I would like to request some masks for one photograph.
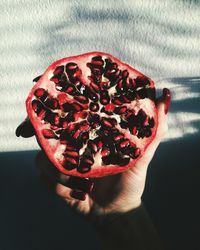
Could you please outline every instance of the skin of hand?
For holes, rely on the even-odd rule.
[[[79,213],[90,216],[92,215],[93,219],[100,217],[118,213],[124,213],[141,206],[141,198],[144,190],[148,166],[159,144],[167,132],[168,131],[167,118],[167,114],[170,104],[171,98],[171,94],[169,90],[165,88],[163,91],[163,97],[157,100],[158,116],[158,126],[156,135],[154,139],[147,149],[144,155],[138,161],[135,166],[124,172],[116,175],[108,176],[102,178],[90,179],[75,177],[71,177],[58,172],[42,150],[38,155],[36,160],[40,173],[40,178],[49,187],[55,190],[56,194],[66,201],[69,206],[73,208]],[[17,129],[16,132],[17,136],[28,137],[34,135],[33,127],[31,127],[29,119],[24,121]]]

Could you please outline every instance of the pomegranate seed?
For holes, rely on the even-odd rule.
[[[49,79],[55,83],[55,84],[59,83],[59,79],[60,80],[58,76],[54,76],[51,78]]]
[[[107,105],[104,107],[107,111],[113,111],[115,107],[116,106],[111,103]]]
[[[65,121],[68,125],[69,122],[71,122],[75,121],[75,115],[73,111],[70,111],[66,116],[65,118],[62,118],[62,122],[61,126],[64,126]]]
[[[68,100],[67,95],[64,93],[60,94],[57,96],[60,106],[61,105],[65,104]]]
[[[149,116],[148,121],[150,128],[153,128],[155,124],[153,117],[151,119]]]
[[[137,134],[137,128],[138,127],[134,126],[131,131],[132,134],[135,135]]]
[[[103,164],[107,165],[114,164],[115,164],[116,160],[116,155],[110,155],[112,154],[102,157],[102,160]]]
[[[88,146],[92,151],[92,153],[96,153],[98,150],[98,148],[95,142],[91,140],[88,141]]]
[[[70,112],[74,111],[74,108],[71,104],[67,103],[63,103],[65,104],[61,105],[61,110],[63,110],[65,112]]]
[[[147,118],[147,116],[143,109],[140,109],[137,115],[137,122],[142,125],[144,125],[145,122]]]
[[[84,144],[85,143],[86,143],[89,138],[89,132],[82,132],[81,134],[81,138]]]
[[[109,82],[107,81],[103,81],[105,82],[100,82],[100,88],[103,89],[108,89],[109,87]]]
[[[42,88],[39,88],[35,90],[34,95],[38,98],[43,101],[45,100],[48,94],[46,90]]]
[[[103,117],[101,120],[102,125],[107,127],[112,128],[113,127],[113,123],[111,119]]]
[[[85,108],[83,106],[76,102],[72,103],[71,106],[72,106],[74,110],[78,112],[83,110]]]
[[[86,158],[82,160],[84,161],[84,162],[89,165],[93,165],[94,161],[93,158]]]
[[[70,143],[66,141],[66,151],[73,151],[75,148],[72,146],[68,144]]]
[[[62,65],[57,67],[56,68],[54,71],[53,74],[54,75],[62,74],[64,71],[64,66]]]
[[[73,78],[78,79],[81,77],[82,73],[83,72],[79,69],[78,69],[74,72],[73,77]]]
[[[58,138],[52,130],[48,129],[43,129],[42,132],[43,136],[47,139],[57,139]]]
[[[125,158],[120,158],[118,161],[119,166],[125,166],[126,165],[130,162],[130,158],[128,157],[123,157]]]
[[[122,105],[123,103],[120,99],[119,97],[115,97],[110,101],[113,103],[117,105]]]
[[[136,93],[131,91],[130,89],[129,91],[128,91],[125,93],[123,98],[126,98],[124,100],[128,101],[127,102],[128,104],[131,100],[132,102],[136,97]]]
[[[108,148],[104,147],[101,152],[102,157],[106,156],[110,154],[110,152]]]
[[[94,74],[96,76],[97,76],[102,74],[102,69],[100,68],[95,67],[91,67],[91,71],[93,75]]]
[[[89,107],[91,111],[96,112],[99,110],[99,106],[98,103],[91,102]]]
[[[102,141],[99,141],[98,144],[98,150],[100,150],[101,149],[103,145]]]
[[[66,159],[66,157],[63,163],[63,167],[68,170],[69,170],[69,171],[74,169],[77,168],[77,164],[75,164],[71,163],[68,159],[71,159],[69,158]]]
[[[130,103],[132,102],[128,99],[130,98],[127,98],[127,94],[126,93],[122,95],[121,94],[121,99],[123,103]]]
[[[83,174],[89,172],[91,170],[91,166],[85,163],[81,163],[78,167],[77,170],[78,172]]]
[[[148,78],[144,76],[139,76],[134,80],[135,82],[137,87],[142,87],[146,85],[150,85],[150,82]]]
[[[92,60],[92,64],[96,66],[100,66],[103,67],[104,63],[104,61],[103,61],[101,56],[95,56],[97,57],[93,57]]]
[[[68,86],[65,86],[63,90],[65,90],[63,91],[70,95],[73,96],[78,94],[78,93],[74,85],[70,84],[66,85]]]
[[[124,121],[125,120],[121,120],[120,124],[121,128],[126,129],[130,126],[129,125],[128,122]]]
[[[91,89],[96,92],[98,92],[100,89],[100,87],[96,84],[93,82],[91,82],[90,85]]]
[[[47,107],[51,109],[58,109],[59,108],[59,104],[57,99],[49,97],[50,98],[46,98],[48,99],[44,102]]]
[[[41,104],[42,103],[37,100],[33,100],[32,103],[32,107],[34,111],[34,112],[38,114],[41,110],[43,107],[43,105]]]
[[[46,112],[46,110],[42,104],[38,101],[37,100],[33,100],[32,103],[32,107],[34,111],[37,115],[39,118],[43,120],[45,118],[47,110]]]
[[[121,78],[118,82],[117,86],[116,87],[117,92],[120,93],[124,92],[125,90],[125,86],[123,78],[122,80]]]
[[[79,124],[79,126],[88,126],[89,123],[85,120],[83,122],[82,120]]]
[[[98,100],[98,97],[96,93],[91,91],[89,94],[88,98],[89,96],[89,100],[90,99],[95,102],[99,101]]]
[[[79,102],[85,104],[87,104],[89,102],[88,98],[82,95],[78,95],[80,96],[75,96],[74,99]]]
[[[114,137],[114,140],[117,141],[122,140],[120,139],[124,138],[124,135],[118,135]]]
[[[77,165],[78,161],[77,163],[77,159],[68,157],[65,157],[65,161],[67,161],[72,164],[75,165]]]
[[[143,88],[138,90],[137,89],[136,95],[137,93],[137,98],[140,99],[148,98],[152,100],[155,100],[156,97],[155,88]]]
[[[100,120],[100,116],[98,114],[94,114],[90,113],[89,114],[87,119],[91,126],[93,123],[97,123],[98,124]]]
[[[100,102],[104,100],[104,98],[107,102],[107,105],[110,101],[110,97],[107,90],[101,90],[100,93]],[[105,106],[105,103],[104,104]]]
[[[147,126],[145,126],[144,129],[144,135],[145,137],[149,137],[153,134],[152,133],[151,129]]]
[[[126,139],[119,144],[120,148],[123,148],[129,145],[130,143],[128,139]]]
[[[127,83],[127,87],[131,89],[132,90],[134,90],[136,88],[136,84],[134,80],[134,79],[129,78],[129,81]]]
[[[74,151],[70,151],[66,150],[63,154],[65,157],[65,155],[69,157],[78,157],[79,156],[78,152]]]
[[[130,73],[126,70],[122,71],[122,76],[123,78],[127,78],[129,74]]]
[[[138,148],[136,148],[134,156],[134,158],[137,158],[140,154],[140,149]]]
[[[78,129],[73,135],[73,138],[76,139],[80,136],[81,132],[82,131]]]
[[[66,71],[68,74],[72,74],[78,69],[78,65],[76,63],[72,62],[71,62],[67,64],[66,64],[65,68],[66,66]]]
[[[87,118],[88,114],[87,111],[80,111],[82,112],[78,112],[74,113],[73,111],[73,115],[75,120],[78,120],[79,118],[83,119]]]
[[[126,112],[127,111],[127,107],[126,106],[122,106],[120,107],[115,107],[114,112],[117,114],[122,114]]]
[[[60,123],[60,116],[56,113],[51,113],[50,123],[53,125],[54,125],[58,126]]]

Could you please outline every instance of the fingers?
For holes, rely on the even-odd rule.
[[[165,88],[163,90],[163,102],[165,106],[165,114],[167,114],[169,110],[171,102],[171,93],[169,89]]]
[[[32,137],[34,134],[35,136],[35,131],[33,126],[30,121],[28,117],[17,127],[16,132],[15,132],[17,137],[21,136],[25,138]]]
[[[32,125],[28,117],[17,127],[16,132],[15,132],[17,137],[21,136],[25,138],[32,137],[34,135],[35,135],[34,127]],[[41,75],[37,76],[37,77],[33,79],[33,82],[37,82],[42,76],[43,75]]]
[[[86,193],[83,192],[79,190],[73,190],[70,192],[70,196],[76,199],[81,200],[85,200],[86,198]]]
[[[141,159],[140,159],[136,165],[136,168],[140,168],[146,166],[146,169],[152,159],[157,148],[163,138],[166,134],[168,130],[167,119],[167,113],[169,109],[171,100],[171,95],[170,90],[165,88],[164,90],[163,88],[163,93],[162,97],[157,100],[158,120],[158,125],[156,135],[154,139],[150,145],[148,147],[145,153]]]
[[[157,101],[158,119],[158,126],[156,136],[154,140],[156,140],[161,141],[167,132],[168,130],[167,119],[167,115],[171,102],[171,93],[169,89],[165,88],[164,87],[162,98],[161,98]]]
[[[93,185],[94,183],[90,180],[85,178],[73,177],[68,176],[61,173],[57,170],[49,160],[45,154],[45,153],[41,151],[38,155],[36,159],[37,165],[40,171],[40,173],[45,179],[46,182],[50,183],[51,187],[55,190],[58,195],[62,197],[69,198],[69,196],[80,200],[85,200],[86,196],[86,193],[90,193],[92,191]]]

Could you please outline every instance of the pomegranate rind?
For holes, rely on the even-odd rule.
[[[35,85],[34,85],[29,94],[26,101],[26,107],[29,118],[34,127],[36,134],[37,139],[41,147],[45,152],[49,159],[52,163],[61,173],[72,176],[96,178],[97,177],[101,177],[121,173],[125,171],[130,168],[133,168],[143,155],[147,148],[153,140],[156,134],[158,122],[158,117],[157,108],[155,102],[151,100],[151,109],[155,124],[152,130],[152,135],[146,139],[145,144],[140,147],[141,152],[140,156],[136,159],[131,159],[128,165],[124,166],[112,165],[98,166],[92,167],[90,171],[84,174],[80,173],[75,169],[69,171],[64,168],[62,164],[55,156],[55,152],[57,145],[53,145],[49,146],[47,141],[42,134],[40,127],[40,120],[33,111],[32,106],[33,94],[35,90],[42,86],[46,86],[49,89],[53,88],[52,82],[50,82],[50,76],[53,72],[57,66],[64,65],[70,62],[77,62],[81,66],[85,60],[87,63],[92,57],[97,56],[107,57],[118,64],[123,69],[128,69],[135,77],[140,76],[146,76],[126,63],[122,62],[118,59],[110,54],[96,51],[97,52],[91,52],[75,56],[66,57],[52,63],[47,69],[42,76]],[[150,81],[150,87],[154,89],[154,81],[148,78]],[[82,63],[80,64],[80,58]]]

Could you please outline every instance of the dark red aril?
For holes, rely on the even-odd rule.
[[[89,107],[91,111],[96,112],[99,110],[99,105],[100,104],[91,102]]]

